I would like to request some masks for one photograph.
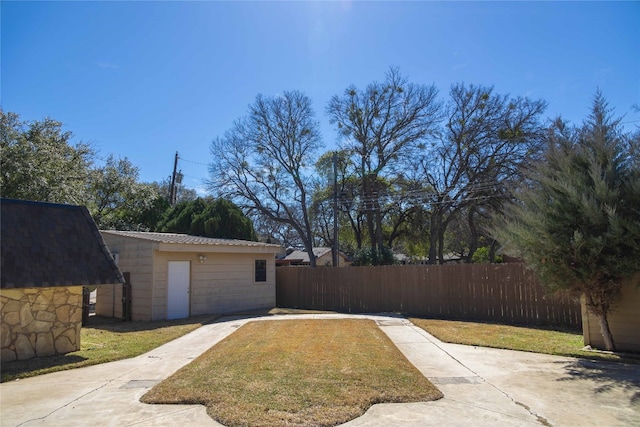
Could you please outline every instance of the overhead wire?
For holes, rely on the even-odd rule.
[[[381,192],[375,191],[364,197],[360,195],[356,195],[346,196],[343,191],[337,199],[339,204],[343,204],[356,202],[360,205],[366,206],[382,202],[398,202],[405,201],[411,203],[422,203],[430,205],[440,205],[489,199],[496,196],[490,194],[480,195],[476,195],[469,197],[463,197],[446,200],[433,200],[436,198],[445,194],[459,191],[466,192],[471,191],[475,193],[482,192],[497,191],[502,188],[499,184],[494,181],[480,181],[470,186],[466,189],[458,189],[454,188],[447,192],[438,192],[428,187],[418,188],[397,192]],[[178,156],[179,161],[183,161],[189,163],[204,166],[209,166],[209,164],[195,161]],[[187,174],[183,174],[183,176],[199,180],[204,183],[207,178],[202,178]]]

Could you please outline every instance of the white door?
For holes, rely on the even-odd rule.
[[[189,291],[190,289],[190,261],[168,261],[168,268],[167,319],[177,319],[189,317],[190,299]]]

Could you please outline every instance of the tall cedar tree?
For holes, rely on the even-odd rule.
[[[179,203],[168,210],[158,224],[157,229],[162,232],[183,233],[198,236],[214,238],[237,239],[252,241],[256,241],[257,237],[252,223],[234,203],[224,199],[198,198],[194,200]]]
[[[622,133],[619,126],[620,120],[612,118],[604,97],[599,91],[594,98],[591,114],[580,129],[569,129],[559,119],[551,130],[548,152],[533,174],[528,188],[519,195],[520,201],[512,206],[508,214],[506,227],[498,233],[504,243],[509,243],[519,250],[520,255],[549,290],[569,290],[584,295],[588,309],[598,317],[607,351],[616,349],[607,318],[621,294],[622,284],[640,270],[640,174],[629,153],[630,136]]]

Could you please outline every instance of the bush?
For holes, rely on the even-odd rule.
[[[371,248],[363,248],[356,250],[353,256],[352,266],[388,265],[392,265],[396,263],[394,255],[391,249],[387,247],[382,247],[376,250],[372,250]]]
[[[485,246],[477,249],[474,253],[472,257],[472,263],[491,263],[490,254],[490,247]],[[495,258],[493,262],[496,263],[502,263],[502,256],[498,254]]]

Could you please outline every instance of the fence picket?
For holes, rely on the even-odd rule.
[[[276,298],[278,307],[339,311],[347,313],[380,312],[398,312],[427,317],[489,321],[529,325],[554,324],[577,328],[581,328],[581,309],[577,298],[564,295],[557,296],[545,295],[544,290],[529,270],[521,263],[496,265],[426,265],[332,268],[281,267],[276,270]]]

